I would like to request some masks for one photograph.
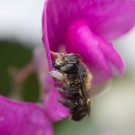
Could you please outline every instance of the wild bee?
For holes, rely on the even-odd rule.
[[[82,61],[80,57],[80,55],[71,53],[72,54],[62,54],[64,53],[57,54],[53,54],[52,52],[53,61],[53,65],[55,69],[55,71],[52,71],[51,74],[52,76],[62,83],[62,85],[55,86],[65,93],[66,97],[65,99],[58,99],[65,107],[70,108],[71,116],[73,120],[78,121],[88,114],[89,115],[91,107],[90,104],[90,92],[89,90],[91,85],[92,77],[92,76],[85,64]]]

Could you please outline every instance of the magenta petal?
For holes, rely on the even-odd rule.
[[[48,41],[47,27],[46,26],[48,25],[42,25],[42,32],[43,36],[42,34],[42,40],[44,44],[47,58],[48,62],[49,69],[52,70],[53,69],[51,57],[50,48],[49,39]],[[44,13],[43,11],[42,23],[45,24],[46,22],[46,16],[47,16],[45,11]],[[44,8],[46,9],[46,5],[47,7],[46,3]]]
[[[57,99],[59,95],[58,90],[53,89],[53,90],[45,100],[45,103],[44,101],[45,108],[47,111],[48,116],[49,116],[52,121],[58,121],[68,116],[69,114],[69,109],[65,108]]]
[[[100,44],[98,41],[92,33],[89,28],[86,22],[82,20],[80,20],[74,23],[69,27],[67,31],[66,42],[66,46],[67,52],[71,52],[80,54],[82,57],[84,61],[90,69],[93,75],[94,81],[95,83],[95,79],[100,78],[102,78],[102,81],[104,76],[105,80],[112,77],[112,71],[105,58],[103,53],[100,48],[98,44]],[[98,76],[98,77],[95,76],[99,75]],[[96,81],[97,83],[97,80]]]
[[[124,65],[122,60],[120,56],[110,43],[106,43],[105,41],[98,37],[94,35],[93,34],[90,30],[89,27],[86,22],[82,20],[78,20],[69,27],[67,31],[66,40],[66,46],[67,52],[71,52],[81,54],[82,57],[84,61],[88,66],[93,74],[94,82],[98,82],[107,80],[112,77],[113,73],[114,75],[114,70],[112,69],[112,65],[118,70],[120,74],[123,73]]]
[[[72,53],[72,52],[75,53],[81,54],[82,58],[84,59],[86,63],[88,63],[92,66],[94,66],[100,69],[107,70],[105,71],[111,72],[111,71],[107,63],[101,50],[100,49],[98,44],[99,44],[98,40],[96,40],[94,36],[90,30],[86,22],[82,20],[79,20],[72,24],[68,29],[66,39],[66,46],[67,52]]]
[[[43,110],[36,106],[36,105],[28,103],[22,103],[13,101],[8,99],[1,96],[0,97],[0,134],[3,135],[39,135],[53,135],[53,131],[52,126],[50,122],[45,114]]]
[[[118,52],[113,46],[112,44],[108,43],[101,39],[102,38],[97,37],[97,39],[100,43],[99,46],[100,48],[104,54],[105,58],[111,65],[112,66],[114,66],[111,68],[115,68],[114,70],[114,74],[118,75],[122,75],[124,73],[125,69],[125,63],[124,61]]]
[[[54,88],[54,82],[50,75],[49,74],[45,74],[44,83],[45,94],[44,103],[44,107],[46,111],[46,112],[51,120],[53,121],[57,121],[62,119],[68,116],[69,114],[69,109],[65,108],[57,99],[59,96],[59,91],[55,89]]]
[[[46,2],[43,13],[43,38],[45,43],[46,41],[46,49],[48,45],[49,44],[52,51],[58,51],[59,46],[64,43],[65,33],[67,29],[67,27],[75,21],[79,19],[83,19],[88,23],[90,28],[93,33],[101,36],[104,38],[108,39],[112,39],[122,35],[131,29],[131,28],[135,23],[135,0],[46,0]]]

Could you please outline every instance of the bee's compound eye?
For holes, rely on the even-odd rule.
[[[77,69],[77,66],[74,64],[67,63],[69,64],[65,64],[59,68],[61,69],[61,70],[66,73],[71,73],[75,71],[77,71],[78,67]]]

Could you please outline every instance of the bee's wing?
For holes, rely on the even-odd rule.
[[[81,91],[83,96],[86,100],[90,97],[90,93],[91,81],[91,77],[92,76],[88,75],[87,80],[84,80],[83,76],[80,72],[80,77],[79,75],[80,79],[80,83]]]
[[[91,109],[91,104],[90,93],[90,89],[88,90],[81,89],[82,95],[83,95],[84,103],[86,106],[87,110],[87,114],[90,115]]]

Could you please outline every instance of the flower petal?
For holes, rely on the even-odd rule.
[[[103,53],[105,57],[108,62],[109,63],[113,65],[110,65],[114,67],[111,68],[116,68],[116,70],[113,70],[117,72],[113,72],[117,75],[122,75],[124,73],[125,69],[125,63],[124,61],[118,52],[114,47],[112,44],[108,43],[104,40],[99,37],[96,37],[96,38],[99,42],[100,43],[99,46]],[[114,64],[115,66],[113,66]],[[117,71],[118,69],[118,73]]]
[[[55,52],[59,50],[58,49],[60,45],[66,43],[64,42],[65,38],[65,34],[67,27],[71,24],[76,20],[80,19],[84,19],[88,23],[90,28],[92,32],[103,37],[104,38],[109,39],[113,39],[117,37],[122,35],[131,29],[135,23],[135,13],[134,15],[135,9],[135,0],[69,0],[46,0],[46,2],[43,13],[43,41],[46,42],[46,49],[50,45],[51,50]]]
[[[44,86],[45,90],[44,104],[44,108],[45,108],[47,114],[51,120],[52,121],[58,121],[63,119],[68,116],[69,116],[69,109],[65,108],[58,100],[58,99],[60,96],[60,94],[58,90],[54,88],[54,83],[51,77],[49,76],[51,75],[46,74],[45,77],[44,85],[45,87]]]
[[[48,39],[48,34],[47,30],[46,25],[42,25],[42,32],[43,32],[42,36],[42,40],[44,44],[47,58],[48,62],[49,69],[52,70],[53,69],[51,55],[51,54],[50,50],[51,52],[50,47],[50,42],[49,44],[50,41]],[[46,12],[43,12],[42,23],[45,24],[46,22]],[[45,8],[46,10],[46,6],[47,6],[45,3]]]
[[[54,90],[49,94],[51,95],[47,98],[46,99],[44,103],[45,107],[45,109],[46,109],[48,114],[51,119],[51,120],[56,121],[57,121],[61,120],[69,115],[69,109],[65,108],[58,100],[57,98],[59,94],[58,91],[59,90]]]
[[[104,81],[109,79],[113,76],[114,72],[112,68],[112,64],[121,75],[123,73],[124,65],[124,64],[119,54],[118,53],[111,44],[106,42],[102,39],[96,36],[91,32],[87,23],[83,20],[79,20],[75,22],[68,28],[68,29],[66,33],[66,48],[68,53],[77,53],[81,55],[84,61],[88,66],[93,74],[94,82],[96,82],[100,83],[100,81]]]
[[[52,126],[45,113],[42,109],[33,104],[27,103],[16,102],[0,96],[0,134],[3,135],[52,135],[53,133]]]

